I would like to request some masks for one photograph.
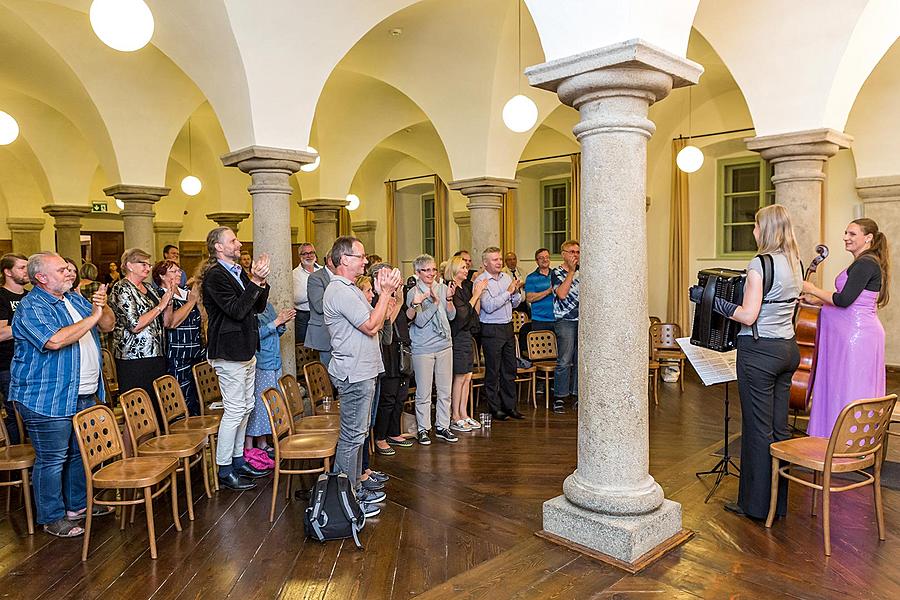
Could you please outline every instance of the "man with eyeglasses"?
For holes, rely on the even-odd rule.
[[[308,280],[311,274],[322,268],[317,262],[317,253],[313,244],[305,241],[298,249],[300,264],[293,271],[294,304],[296,311],[295,324],[296,332],[295,339],[297,343],[304,343],[310,317],[310,309],[308,293]]]
[[[551,285],[554,291],[554,305],[555,331],[557,339],[557,364],[554,376],[554,402],[552,410],[557,413],[564,412],[566,399],[571,396],[573,403],[573,408],[577,408],[578,332],[580,279],[578,270],[580,258],[580,246],[578,241],[570,240],[563,243],[561,249],[563,263],[551,271]]]
[[[166,244],[163,249],[163,254],[164,260],[168,260],[180,266],[180,251],[178,247],[171,244]],[[179,282],[179,287],[186,288],[188,279],[184,270],[182,270]]]

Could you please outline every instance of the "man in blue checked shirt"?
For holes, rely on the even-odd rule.
[[[557,337],[557,364],[554,376],[554,412],[564,412],[566,398],[572,396],[573,408],[577,408],[578,337],[579,301],[580,278],[578,268],[580,257],[580,245],[576,240],[563,242],[561,249],[563,263],[551,271],[551,283],[554,293],[555,332]]]
[[[36,457],[33,473],[33,484],[38,523],[44,525],[45,532],[60,537],[75,537],[85,533],[77,522],[85,517],[86,503],[85,475],[72,422],[72,415],[104,399],[98,329],[104,332],[112,331],[116,319],[106,303],[106,286],[102,284],[89,302],[76,291],[71,291],[77,277],[61,256],[53,252],[39,252],[28,259],[27,271],[34,288],[19,304],[12,325],[15,347],[11,370],[10,400],[14,401],[27,429]],[[96,515],[112,513],[111,507],[95,508]]]

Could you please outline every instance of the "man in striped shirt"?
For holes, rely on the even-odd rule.
[[[19,304],[11,326],[15,347],[11,370],[10,399],[15,402],[24,422],[36,454],[33,477],[38,523],[43,524],[45,532],[61,537],[74,537],[84,532],[75,522],[85,517],[86,497],[85,476],[71,417],[79,411],[94,404],[96,397],[104,401],[98,328],[106,333],[113,329],[115,317],[106,303],[106,286],[102,284],[89,302],[72,288],[77,276],[62,257],[53,252],[40,252],[28,258],[27,272],[34,288]]]

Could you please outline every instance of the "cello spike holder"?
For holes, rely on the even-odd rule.
[[[723,450],[722,457],[719,461],[712,469],[695,473],[696,477],[715,474],[716,478],[712,487],[705,498],[704,503],[708,503],[715,492],[724,479],[729,475],[739,477],[740,470],[731,457],[729,446],[729,423],[730,419],[729,410],[729,382],[724,382],[725,387],[724,400],[724,427]],[[729,467],[734,467],[732,471]]]

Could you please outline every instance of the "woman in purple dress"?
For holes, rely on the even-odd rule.
[[[858,399],[884,396],[886,377],[884,356],[885,333],[876,311],[888,303],[890,263],[888,241],[873,220],[864,218],[852,221],[847,227],[844,234],[845,249],[855,256],[853,263],[835,279],[836,292],[831,293],[805,281],[803,289],[810,301],[822,304],[818,332],[818,353],[813,390],[811,414],[807,431],[810,436],[830,437],[839,413],[850,402]]]

